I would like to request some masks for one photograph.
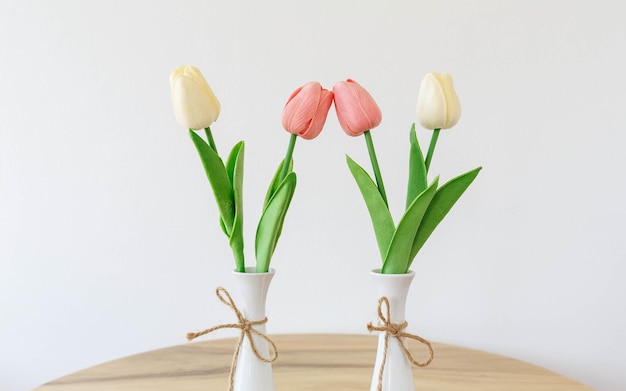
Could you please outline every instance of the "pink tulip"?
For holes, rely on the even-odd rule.
[[[373,128],[379,125],[382,119],[382,114],[380,109],[369,93],[360,85],[351,79],[346,79],[348,80],[336,83],[333,88],[335,107],[340,125],[347,135],[356,137]]]
[[[282,126],[289,132],[308,140],[312,139],[318,136],[324,126],[327,116],[329,110],[333,100],[333,93],[325,89],[317,82],[309,82],[292,93],[284,107],[282,115]]]

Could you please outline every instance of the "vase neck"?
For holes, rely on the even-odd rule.
[[[375,288],[378,298],[386,296],[389,302],[389,307],[391,317],[390,321],[393,323],[401,323],[406,320],[405,313],[406,301],[411,284],[415,274],[411,272],[404,274],[384,274],[373,272],[370,274],[373,276]],[[385,314],[385,310],[383,308],[383,314]]]
[[[274,275],[274,270],[266,273],[256,273],[252,272],[244,273],[235,272],[233,273],[237,291],[236,304],[245,317],[250,321],[261,320],[265,317],[265,306],[268,290],[272,279]]]

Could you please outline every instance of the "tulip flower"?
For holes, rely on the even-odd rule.
[[[333,93],[323,88],[319,82],[312,81],[295,90],[288,99],[284,107],[282,115],[282,124],[285,130],[292,133],[279,179],[281,180],[287,175],[291,162],[293,151],[297,137],[299,136],[307,140],[317,137],[321,131],[326,121],[327,115],[333,100]]]
[[[424,128],[434,130],[427,155],[425,161],[426,169],[428,170],[439,134],[440,129],[447,129],[452,127],[457,123],[460,118],[461,112],[460,101],[455,91],[452,78],[448,73],[439,74],[434,72],[426,75],[421,82],[417,105],[417,116],[419,121]]]
[[[220,112],[220,104],[210,87],[198,69],[190,65],[177,67],[171,74],[170,81],[174,111],[178,122],[186,128],[196,130],[210,127],[211,124],[217,120]]]
[[[308,140],[312,139],[318,136],[324,126],[333,98],[333,93],[325,89],[317,82],[312,81],[299,88],[292,93],[284,107],[282,117],[282,126],[289,132]]]
[[[372,129],[380,124],[382,118],[382,114],[379,107],[369,93],[360,85],[350,79],[345,81],[339,82],[334,85],[333,90],[336,110],[339,123],[346,134],[356,137]]]
[[[452,78],[448,73],[439,74],[434,72],[426,75],[423,79],[421,83],[417,104],[417,116],[422,126],[427,129],[447,129],[453,127],[459,120],[461,113],[461,109],[459,99],[455,91]]]
[[[333,89],[336,113],[340,124],[345,133],[354,137],[364,134],[366,141],[371,163],[375,176],[378,190],[386,205],[387,203],[387,198],[370,131],[373,128],[379,125],[382,119],[382,114],[380,109],[372,97],[363,87],[353,80],[348,79],[345,81],[339,82],[334,85]]]

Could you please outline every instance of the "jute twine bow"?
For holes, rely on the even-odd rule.
[[[409,325],[406,321],[399,323],[391,323],[390,306],[388,298],[384,296],[378,300],[378,316],[382,324],[378,326],[374,326],[371,322],[367,325],[368,331],[380,331],[385,333],[383,355],[378,377],[378,385],[377,390],[382,391],[383,375],[387,356],[389,337],[395,337],[407,357],[412,364],[419,367],[426,367],[433,361],[434,353],[431,343],[425,339],[418,336],[402,331]],[[404,337],[414,339],[427,346],[429,350],[429,356],[428,360],[422,363],[415,360],[409,350],[402,338]],[[383,303],[385,306],[385,314],[383,314]]]
[[[216,290],[216,294],[219,300],[234,311],[238,319],[238,323],[223,324],[212,327],[200,332],[187,334],[188,341],[220,329],[228,328],[241,329],[241,333],[234,353],[231,365],[229,379],[229,391],[233,390],[234,378],[236,370],[236,365],[242,342],[246,336],[249,340],[252,350],[257,359],[265,363],[272,363],[276,361],[278,357],[278,351],[276,345],[267,335],[256,330],[253,326],[263,324],[268,321],[267,317],[261,320],[253,321],[246,319],[236,306],[231,296],[225,288],[219,287]],[[256,347],[252,334],[264,339],[271,347],[272,353],[270,358],[263,357],[259,352]]]

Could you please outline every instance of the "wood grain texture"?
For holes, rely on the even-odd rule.
[[[96,391],[105,390],[128,391],[189,391],[228,390],[228,373],[236,338],[190,343],[131,356],[99,365],[52,381],[36,389],[36,391]],[[274,367],[274,376],[277,390],[305,391],[334,390],[369,390],[377,346],[377,337],[373,335],[305,334],[299,335],[271,335],[279,348],[279,358]],[[435,358],[432,364],[425,368],[413,368],[416,390],[523,391],[575,391],[592,389],[542,368],[516,360],[496,355],[449,345],[433,343]],[[416,357],[420,358],[421,347],[411,345]]]

